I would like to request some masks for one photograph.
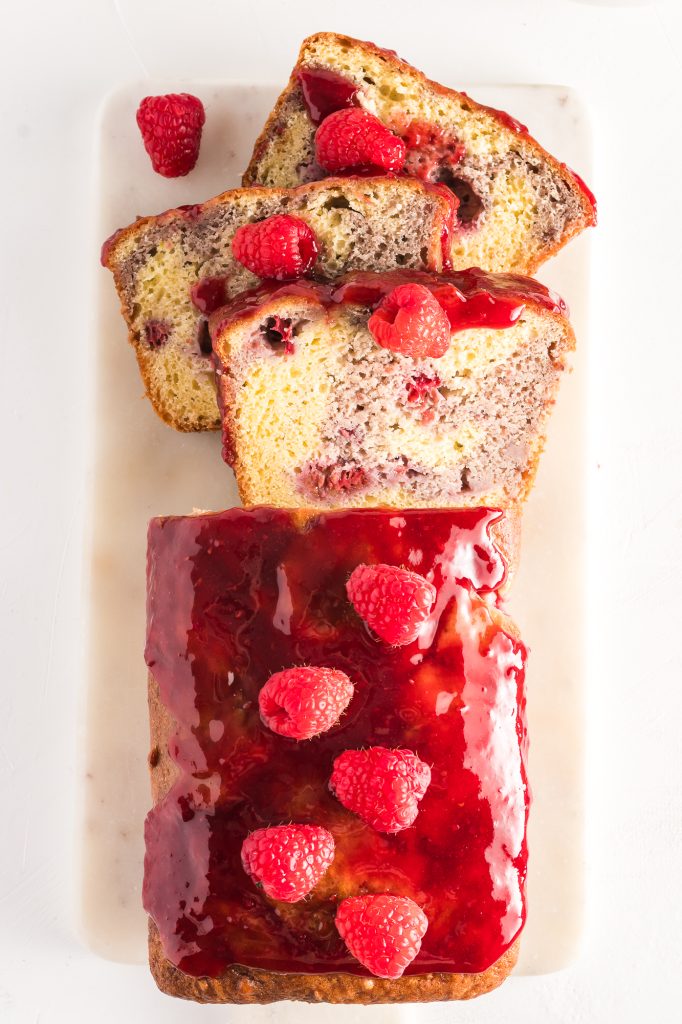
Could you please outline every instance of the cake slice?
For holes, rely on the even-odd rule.
[[[530,274],[583,228],[596,223],[596,204],[590,191],[573,172],[545,151],[519,122],[505,113],[479,104],[464,94],[432,82],[390,50],[333,33],[321,33],[304,40],[294,71],[258,139],[243,183],[287,187],[326,176],[327,155],[318,153],[315,134],[322,120],[338,111],[356,107],[369,112],[404,142],[404,158],[382,164],[432,182],[442,182],[451,189],[459,204],[456,227],[452,237],[451,260],[455,269],[477,266],[490,271],[507,271]],[[376,153],[365,158],[376,163]]]
[[[286,507],[376,506],[425,507],[484,505],[506,508],[523,502],[532,484],[544,439],[546,423],[574,337],[562,300],[532,279],[472,270],[440,276],[409,272],[352,274],[329,286],[311,284],[265,285],[213,314],[210,325],[223,410],[224,457],[234,468],[244,504],[270,503]],[[415,285],[437,299],[446,316],[445,355],[416,357],[381,346],[371,331],[370,315],[398,289]]]
[[[326,180],[290,190],[261,188],[231,190],[200,205],[171,210],[157,216],[142,218],[115,233],[103,246],[102,263],[114,273],[115,282],[148,397],[161,418],[176,429],[186,431],[212,430],[220,427],[207,318],[212,311],[241,290],[254,287],[260,280],[233,256],[231,244],[237,228],[280,214],[290,214],[308,224],[316,236],[319,252],[311,276],[329,280],[350,269],[390,269],[403,266],[438,271],[442,265],[443,239],[447,233],[451,207],[435,188],[426,188],[414,181],[377,178]]]
[[[267,1003],[278,1000],[343,1003],[417,1002],[471,998],[499,986],[514,966],[525,915],[527,788],[524,678],[525,650],[512,621],[477,591],[499,588],[505,573],[489,532],[501,515],[487,510],[347,510],[331,512],[258,508],[151,520],[148,539],[147,659],[152,743],[150,761],[154,806],[147,817],[143,901],[150,918],[149,957],[153,977],[165,993],[206,1003]],[[429,921],[419,952],[395,981],[357,959],[337,925],[339,907],[350,898],[383,894],[413,901]],[[339,758],[381,748],[427,766],[417,813],[409,827],[382,831],[330,778]],[[263,712],[262,691],[272,675],[302,664],[346,674],[353,687],[349,703],[313,739],[299,739],[276,732]],[[406,566],[433,590],[433,601],[418,638],[397,647],[376,638],[364,621],[346,583],[359,565],[378,571],[378,566]],[[270,894],[245,865],[242,847],[253,831],[296,825],[326,830],[333,842],[333,857],[305,895]],[[380,799],[391,807],[392,789]]]

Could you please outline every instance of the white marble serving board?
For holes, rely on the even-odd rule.
[[[112,960],[141,964],[146,958],[146,920],[141,906],[142,822],[150,803],[147,769],[148,730],[144,660],[146,524],[154,514],[187,513],[194,507],[222,509],[239,503],[233,476],[221,461],[217,434],[180,435],[160,422],[146,401],[109,272],[102,270],[96,286],[96,378],[91,383],[93,394],[90,530],[87,539],[90,572],[89,669],[86,680],[83,774],[81,925],[91,949]],[[530,776],[534,799],[530,827],[529,910],[518,973],[548,973],[568,965],[576,955],[583,919],[583,776],[585,476],[585,399],[587,370],[588,238],[583,236],[541,270],[540,277],[568,299],[579,343],[572,374],[562,385],[537,483],[525,514],[522,563],[508,606],[532,651],[527,677],[530,738]],[[253,143],[278,91],[274,86],[188,82],[182,87],[202,97],[208,114],[198,167],[186,178],[168,181],[153,173],[137,132],[134,113],[143,94],[178,90],[179,83],[147,82],[122,88],[105,102],[101,116],[97,163],[98,200],[93,226],[98,242],[139,215],[200,201],[238,183]],[[463,86],[480,101],[513,112],[553,152],[589,179],[590,137],[584,109],[572,91],[556,86]]]

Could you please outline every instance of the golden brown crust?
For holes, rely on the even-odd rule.
[[[287,85],[279,97],[255,144],[251,159],[242,179],[242,184],[246,187],[255,183],[262,153],[272,135],[277,129],[283,112],[292,94],[299,87],[296,75],[298,67],[306,62],[307,51],[318,44],[327,45],[347,44],[382,60],[393,74],[406,74],[433,92],[449,97],[456,96],[467,111],[479,113],[490,117],[498,123],[500,131],[509,132],[509,128],[497,113],[472,99],[465,94],[444,86],[430,79],[422,72],[392,53],[372,43],[333,33],[317,33],[303,40],[296,63]],[[516,138],[517,145],[528,149],[537,157],[545,161],[564,182],[580,204],[582,215],[567,222],[562,233],[527,262],[523,269],[523,273],[532,274],[548,259],[559,251],[568,241],[587,227],[595,224],[595,213],[590,201],[566,166],[562,164],[547,151],[528,133]]]
[[[285,974],[238,966],[231,967],[216,978],[197,978],[184,974],[165,957],[156,925],[149,921],[149,959],[151,972],[160,990],[170,995],[203,1003],[262,1004],[285,1000],[310,1002],[373,1004],[378,1003],[407,1003],[471,999],[495,989],[506,979],[516,963],[519,949],[518,939],[487,971],[474,974],[432,974],[407,976],[397,980],[371,979],[342,973],[320,974]]]

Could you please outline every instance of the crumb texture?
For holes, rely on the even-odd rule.
[[[257,286],[261,281],[233,257],[231,243],[237,228],[285,212],[303,220],[313,229],[321,251],[311,275],[325,281],[353,269],[390,270],[404,266],[416,269],[440,269],[442,256],[441,237],[448,204],[416,182],[383,179],[331,180],[292,190],[255,188],[234,190],[189,210],[173,210],[159,216],[144,219],[118,233],[107,251],[106,264],[113,272],[123,312],[149,396],[158,415],[179,430],[210,430],[220,426],[206,314],[239,292]],[[201,287],[199,304],[208,297],[212,307],[203,311],[192,298]]]

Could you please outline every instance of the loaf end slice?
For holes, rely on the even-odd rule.
[[[406,172],[422,179],[447,185],[459,201],[457,225],[452,237],[451,258],[454,269],[478,266],[488,270],[530,274],[584,228],[596,223],[596,204],[591,192],[580,178],[533,139],[524,126],[504,112],[477,103],[467,95],[434,83],[392,51],[336,33],[321,33],[304,40],[291,77],[255,145],[243,182],[287,187],[326,175],[316,160],[315,143],[316,124],[311,113],[309,83],[304,91],[305,75],[335,76],[342,83],[341,96],[352,92],[352,103],[371,112],[407,144]]]

